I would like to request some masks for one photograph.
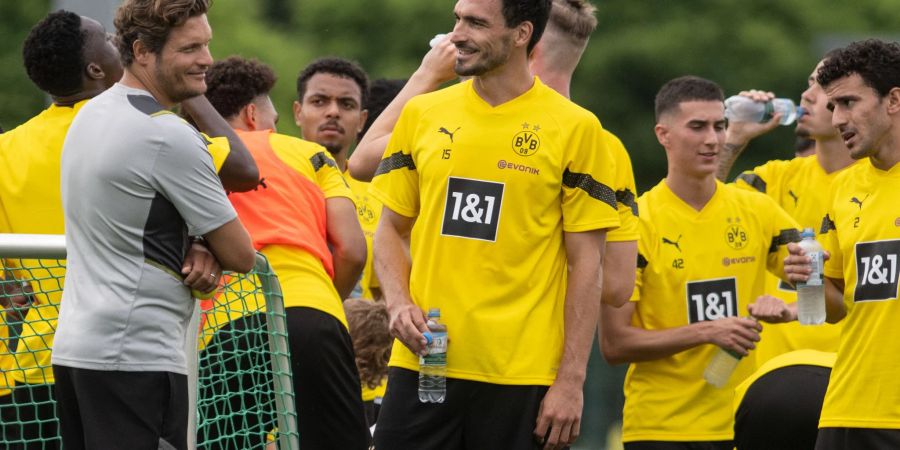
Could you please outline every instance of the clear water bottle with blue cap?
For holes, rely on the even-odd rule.
[[[427,324],[429,331],[424,333],[427,343],[427,354],[420,357],[420,362],[418,394],[420,402],[427,403],[443,403],[446,397],[446,368],[448,340],[447,327],[440,322],[440,308],[431,308],[428,313],[428,319]]]
[[[810,259],[812,270],[806,282],[797,282],[797,311],[799,323],[805,325],[818,325],[824,323],[826,319],[826,311],[823,274],[824,257],[822,247],[815,239],[815,234],[813,228],[804,228],[799,245]]]
[[[748,122],[765,123],[772,119],[776,113],[781,113],[781,117],[779,121],[780,125],[790,125],[801,117],[805,112],[804,108],[796,106],[794,102],[790,99],[784,98],[776,98],[768,102],[758,102],[750,98],[740,95],[734,95],[725,100],[725,116],[731,122]]]

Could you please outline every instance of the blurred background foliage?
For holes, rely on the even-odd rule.
[[[764,89],[797,100],[815,63],[825,51],[857,39],[875,37],[898,40],[900,13],[896,0],[858,0],[851,2],[832,0],[642,0],[593,0],[598,9],[599,24],[575,76],[572,92],[573,100],[593,111],[607,128],[619,135],[631,153],[639,191],[645,191],[665,176],[665,155],[653,136],[653,99],[658,88],[669,79],[688,73],[719,81],[728,96],[748,88]],[[291,104],[296,97],[295,78],[303,67],[319,56],[335,55],[360,61],[372,78],[405,78],[417,67],[433,34],[449,31],[453,25],[453,0],[215,0],[209,17],[215,33],[211,48],[216,59],[236,54],[260,59],[272,66],[280,78],[272,97],[282,117],[278,130],[292,135],[299,132],[292,119]],[[84,14],[78,7],[110,0],[0,0],[0,126],[8,130],[44,109],[47,99],[28,81],[21,64],[21,44],[30,27],[51,9],[61,4]],[[604,448],[607,424],[621,414],[621,382],[625,369],[605,366],[595,347],[590,365],[583,439],[578,448]],[[792,127],[784,127],[753,142],[731,175],[772,158],[791,158],[794,140]],[[110,28],[112,10],[107,17],[96,17]]]

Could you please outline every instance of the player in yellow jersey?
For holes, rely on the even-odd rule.
[[[802,93],[800,104],[807,112],[798,120],[796,131],[798,136],[813,138],[815,145],[815,157],[799,157],[789,160],[773,160],[739,175],[735,182],[736,186],[760,191],[770,196],[803,227],[818,228],[829,204],[829,187],[839,173],[854,163],[838,132],[831,124],[831,113],[827,107],[828,101],[823,89],[815,80],[816,71],[820,68],[829,55],[816,65],[808,80],[808,89]],[[826,324],[819,326],[802,326],[797,322],[767,326],[757,352],[757,361],[760,366],[769,359],[782,353],[800,349],[812,349],[827,352],[837,352],[840,333],[840,324]],[[751,139],[777,126],[777,116],[768,124],[740,123],[729,124],[724,150],[725,156],[720,164],[719,177],[724,181],[733,161],[743,150]],[[766,294],[788,303],[796,302],[796,292],[793,287],[774,276],[768,276]],[[761,101],[771,100],[773,94],[756,91],[745,93]]]
[[[842,335],[820,418],[816,450],[872,448],[900,448],[900,381],[896,375],[900,367],[896,349],[900,334],[894,320],[900,313],[898,298],[898,259],[900,255],[900,221],[895,206],[900,187],[900,57],[900,45],[877,40],[867,40],[854,43],[835,52],[817,72],[817,81],[824,89],[833,112],[832,121],[853,158],[862,161],[838,175],[831,187],[828,212],[822,222],[819,239],[831,256],[824,268],[828,323],[843,321]],[[793,281],[805,281],[810,271],[809,260],[798,246],[792,245],[784,268]],[[796,316],[795,308],[789,307],[791,315]]]
[[[106,32],[100,24],[92,19],[64,11],[58,11],[48,15],[32,29],[23,47],[24,62],[28,75],[39,88],[51,96],[53,102],[50,107],[27,122],[0,136],[0,215],[8,226],[2,231],[11,233],[64,234],[60,187],[60,158],[64,137],[74,117],[87,100],[102,92],[121,78],[123,71],[117,50],[108,42]],[[55,413],[52,401],[54,377],[50,367],[50,357],[64,272],[61,268],[43,268],[39,260],[20,261],[26,270],[15,271],[20,279],[41,278],[34,282],[35,301],[25,318],[14,361],[4,362],[7,378],[14,380],[17,386],[14,393],[18,411],[15,440],[28,441],[44,438],[48,445],[55,445],[57,438]],[[245,148],[203,97],[184,102],[183,107],[209,135],[232,137],[222,147],[231,146],[231,153],[213,152],[223,185],[230,190],[246,190],[256,185],[258,174]],[[208,274],[213,271],[215,262],[205,248],[196,245],[190,254],[186,280],[198,281],[205,290],[208,286]],[[57,64],[47,64],[50,59]]]
[[[603,306],[603,353],[611,363],[632,362],[626,378],[623,435],[626,449],[732,449],[732,388],[755,368],[753,350],[761,326],[747,317],[749,304],[763,291],[766,269],[780,274],[787,242],[800,239],[795,222],[768,197],[720,183],[715,178],[717,158],[726,134],[722,90],[713,82],[695,77],[684,77],[669,81],[656,96],[656,137],[665,149],[668,162],[668,177],[638,199],[641,231],[634,300],[620,308]],[[704,382],[703,371],[718,347],[744,356],[725,388],[718,389]]]
[[[542,34],[549,15],[550,1],[460,1],[455,5],[456,24],[448,39],[457,47],[456,73],[474,78],[452,87],[414,98],[404,107],[370,190],[386,205],[375,238],[376,269],[385,293],[396,342],[392,352],[388,386],[375,435],[376,448],[534,448],[536,439],[544,448],[558,448],[573,443],[579,433],[586,362],[596,324],[605,230],[619,225],[612,182],[614,169],[598,119],[532,77],[526,58]],[[448,328],[446,400],[441,404],[422,404],[417,396],[418,358],[426,348],[424,309],[441,308],[441,320]]]
[[[239,216],[250,232],[255,247],[268,258],[281,283],[285,305],[301,446],[311,449],[365,449],[370,439],[362,405],[360,382],[342,302],[352,290],[365,262],[365,241],[357,221],[351,193],[334,161],[322,146],[274,132],[277,115],[268,94],[276,80],[272,70],[260,62],[231,57],[213,65],[208,74],[209,84],[207,96],[245,141],[259,168],[264,183],[258,191],[229,195]],[[263,436],[259,434],[246,444],[252,448],[259,445]],[[229,326],[238,327],[249,318],[234,320]]]

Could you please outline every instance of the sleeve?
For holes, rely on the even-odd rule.
[[[220,227],[237,217],[236,213],[227,198],[223,187],[213,166],[213,162],[204,139],[200,134],[181,122],[174,122],[159,129],[166,134],[157,157],[152,178],[155,188],[172,203],[187,224],[189,235],[203,235]]]
[[[562,201],[563,229],[567,232],[579,232],[602,229],[617,228],[620,224],[615,193],[612,187],[615,180],[615,163],[610,152],[607,140],[602,137],[603,130],[596,118],[592,117],[590,121],[586,119],[573,127],[564,156],[562,182]]]
[[[415,158],[415,144],[413,138],[419,112],[414,107],[414,101],[410,101],[404,108],[393,131],[391,138],[369,188],[369,193],[394,212],[407,217],[414,217],[418,216],[420,204],[419,191],[419,180]]]
[[[221,169],[230,152],[230,145],[226,137],[210,137],[204,134],[202,134],[208,143],[207,148],[213,159],[213,166],[217,174]]]
[[[765,221],[770,228],[771,243],[768,250],[767,263],[768,270],[779,278],[783,278],[784,272],[784,260],[789,254],[787,248],[788,243],[800,241],[800,235],[799,224],[773,200],[768,197],[760,197],[760,204],[757,211],[766,211],[770,212],[769,217]]]
[[[627,151],[619,138],[604,129],[609,150],[615,162],[615,183],[614,187],[620,224],[619,228],[610,230],[607,235],[607,242],[621,242],[638,240],[639,234],[639,214],[638,210],[635,183],[631,161]]]
[[[332,157],[324,150],[316,153],[311,159],[316,177],[316,182],[324,194],[325,198],[346,197],[354,201],[354,196],[349,186]]]
[[[638,243],[638,254],[636,267],[635,286],[630,301],[639,301],[641,297],[643,285],[643,273],[648,266],[651,253],[650,245],[657,241],[652,235],[652,231],[647,224],[639,220],[638,227],[639,236]]]
[[[772,189],[781,185],[784,172],[788,167],[790,161],[778,160],[773,160],[742,173],[737,176],[734,182],[735,186],[748,190],[754,190],[768,195],[773,198],[777,198],[777,189]]]

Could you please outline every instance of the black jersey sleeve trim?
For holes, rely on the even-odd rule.
[[[759,192],[766,193],[767,183],[760,177],[758,175],[751,172],[744,172],[738,176],[738,179],[743,180]]]
[[[327,157],[324,152],[318,152],[311,157],[310,160],[313,166],[314,171],[318,171],[323,167],[327,165],[337,169],[336,163],[332,159]]]
[[[562,181],[565,186],[575,189],[576,188],[581,189],[586,192],[589,196],[602,202],[610,206],[614,209],[617,209],[616,202],[616,193],[609,187],[593,179],[592,175],[585,173],[570,172],[567,168],[563,174]]]
[[[800,232],[796,229],[783,229],[777,236],[773,237],[769,251],[771,253],[778,251],[778,247],[785,245],[791,242],[800,242]]]
[[[416,170],[416,166],[411,154],[405,154],[399,151],[381,160],[375,173],[374,176],[382,175],[398,169],[406,167],[410,170]]]
[[[826,234],[832,230],[836,230],[836,226],[834,222],[827,213],[823,218],[820,229],[820,234]]]
[[[644,256],[639,253],[637,257],[637,268],[640,269],[644,269],[648,266],[649,262]]]
[[[638,206],[636,202],[636,198],[633,192],[626,188],[627,189],[615,191],[616,201],[630,208],[632,212],[635,217],[639,217],[639,213]]]

